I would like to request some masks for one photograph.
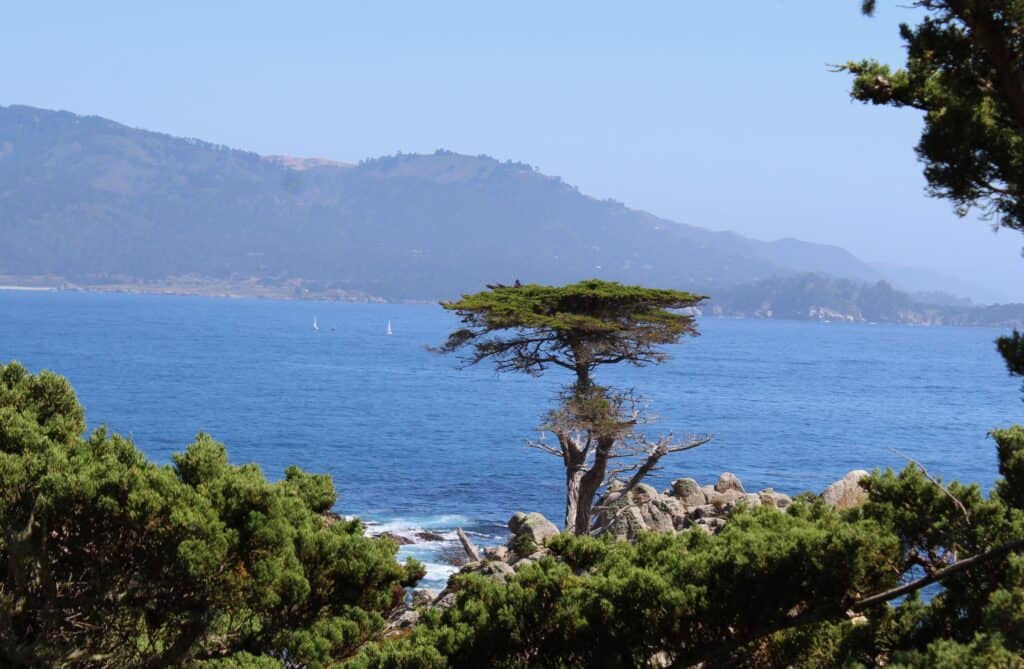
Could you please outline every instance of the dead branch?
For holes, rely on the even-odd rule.
[[[654,471],[662,457],[670,453],[680,452],[693,449],[707,443],[711,440],[711,436],[693,437],[687,442],[682,444],[672,444],[673,435],[669,434],[663,437],[653,444],[642,438],[644,444],[648,444],[650,448],[646,460],[637,467],[635,472],[622,488],[609,494],[605,505],[609,505],[629,494],[647,475]]]
[[[461,544],[471,562],[479,562],[481,559],[479,552],[475,546],[461,528],[456,528],[456,534]]]
[[[554,456],[561,458],[564,456],[562,451],[541,442],[529,440],[525,443],[527,447],[537,449]]]
[[[924,466],[917,460],[901,452],[894,448],[889,448],[890,451],[904,458],[919,468],[924,476],[946,494],[954,503],[959,509],[963,515],[968,525],[970,525],[970,515],[964,504],[936,479],[930,475]]]

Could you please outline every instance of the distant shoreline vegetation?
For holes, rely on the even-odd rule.
[[[705,314],[729,317],[818,321],[833,323],[885,323],[889,324],[1003,327],[1024,328],[1024,304],[975,305],[958,301],[950,296],[930,294],[921,299],[901,291],[884,281],[868,284],[813,274],[803,274],[798,276],[776,277],[741,286],[721,289],[713,294],[709,308],[703,310]],[[944,300],[952,303],[942,304],[928,303],[927,299]]]
[[[941,293],[915,295],[901,291],[884,281],[870,284],[812,274],[794,276],[776,277],[739,286],[712,288],[701,291],[711,295],[710,301],[699,310],[700,315],[733,318],[816,321],[827,323],[878,323],[908,325],[1024,328],[1024,303],[978,305]],[[192,275],[155,280],[143,280],[125,276],[98,278],[78,283],[55,276],[0,276],[0,290],[38,292],[57,291],[192,296],[255,299],[330,301],[357,303],[432,303],[437,300],[393,300],[346,287],[343,282],[273,277],[223,278]]]

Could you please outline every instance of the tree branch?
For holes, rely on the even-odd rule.
[[[918,467],[924,476],[946,494],[954,503],[962,513],[968,525],[971,524],[970,515],[964,504],[936,479],[930,475],[924,466],[917,460],[901,452],[894,448],[890,448],[890,451],[904,458]]]
[[[699,659],[709,666],[718,666],[735,651],[760,638],[782,631],[833,620],[851,617],[855,614],[916,591],[976,566],[996,559],[1014,551],[1024,548],[1024,539],[1018,539],[976,555],[960,560],[945,568],[901,586],[850,602],[811,610],[756,628],[745,634],[730,639],[708,653],[701,653]],[[693,658],[687,655],[676,658],[672,666],[692,666]]]

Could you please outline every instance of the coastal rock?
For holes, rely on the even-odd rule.
[[[868,493],[860,484],[861,480],[869,476],[868,472],[864,470],[852,470],[841,479],[827,487],[820,496],[831,508],[838,510],[849,509],[860,505],[867,501]]]
[[[540,513],[534,512],[525,515],[521,522],[516,523],[517,529],[513,531],[518,540],[525,538],[530,540],[537,546],[541,546],[548,540],[558,535],[560,530],[555,525]],[[516,517],[514,516],[509,522],[510,530]]]
[[[645,525],[649,531],[664,532],[671,533],[682,528],[685,520],[686,508],[682,502],[672,497],[664,495],[658,495],[641,508],[641,516]]]
[[[697,520],[693,525],[693,527],[711,534],[717,534],[726,524],[726,519],[721,517],[708,517]]]
[[[722,493],[732,490],[742,493],[746,493],[739,478],[734,474],[730,472],[726,472],[722,473],[714,487],[715,491]]]
[[[763,505],[770,506],[780,510],[784,510],[793,503],[791,497],[783,493],[777,492],[770,488],[767,488],[758,493]]]
[[[450,608],[455,604],[457,597],[457,592],[447,588],[434,600],[432,608],[444,610]],[[449,580],[449,588],[451,582]]]
[[[630,492],[630,496],[634,503],[644,503],[653,499],[659,496],[659,494],[653,486],[639,482]]]
[[[507,561],[510,556],[510,550],[505,546],[488,546],[483,549],[483,552],[485,559],[493,561]]]
[[[714,493],[708,500],[709,503],[720,509],[729,508],[740,500],[745,498],[746,493],[741,490],[731,489],[727,489],[723,491]]]
[[[381,537],[385,537],[395,542],[398,546],[409,545],[414,543],[412,540],[406,537],[389,532],[383,532],[376,536]]]
[[[607,533],[621,540],[629,540],[635,537],[637,533],[647,529],[641,511],[634,500],[641,499],[646,502],[651,498],[651,491],[656,496],[657,492],[648,486],[649,490],[639,490],[635,489],[625,496],[619,496],[612,501],[612,496],[619,495],[624,486],[620,481],[614,481],[609,485],[607,494],[599,500],[597,506],[602,508],[597,517],[597,525]]]
[[[402,611],[388,622],[387,630],[403,630],[408,629],[416,625],[419,621],[420,614],[415,609],[407,609]]]
[[[672,495],[677,498],[687,507],[693,507],[700,506],[707,503],[707,499],[698,482],[691,478],[681,478],[672,482]]]
[[[431,542],[438,541],[444,541],[445,537],[442,535],[434,532],[426,531],[420,531],[415,533],[415,536],[419,539],[423,541]]]
[[[413,590],[411,600],[413,608],[418,608],[431,605],[437,598],[438,594],[437,590],[427,589],[426,588]]]
[[[492,578],[502,583],[506,582],[507,578],[515,573],[513,566],[506,562],[500,561],[483,561],[466,564],[460,571],[460,573],[475,573]]]
[[[527,518],[527,514],[521,511],[516,511],[510,518],[507,524],[508,528],[513,535],[517,535],[523,523]]]
[[[719,509],[711,504],[707,504],[695,507],[688,510],[688,517],[695,520],[702,518],[715,516],[719,514]]]

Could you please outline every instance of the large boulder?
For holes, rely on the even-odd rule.
[[[770,488],[766,488],[758,493],[761,503],[764,505],[773,507],[779,510],[784,510],[793,503],[791,497],[783,493],[777,492]]]
[[[820,496],[831,508],[838,510],[850,509],[866,502],[868,498],[868,493],[860,484],[861,480],[869,476],[868,472],[864,470],[852,470],[841,479],[827,487]]]
[[[516,511],[510,518],[507,524],[508,528],[513,535],[518,534],[520,528],[527,517],[527,514],[521,511]]]
[[[760,506],[762,505],[761,499],[759,495],[755,493],[746,493],[741,500],[747,507],[752,508]]]
[[[739,478],[734,474],[730,472],[726,472],[722,473],[714,487],[715,491],[722,493],[732,490],[742,493],[746,493]]]
[[[730,508],[739,501],[746,498],[746,493],[741,490],[731,489],[727,489],[723,491],[716,491],[708,500],[709,503],[719,508]]]
[[[685,521],[686,507],[680,500],[664,495],[655,495],[639,507],[641,517],[643,524],[648,531],[671,533],[683,527]]]
[[[507,561],[510,557],[510,552],[507,546],[500,546],[488,546],[483,548],[483,555],[486,560],[497,561]]]
[[[412,591],[412,604],[413,608],[419,608],[431,605],[437,598],[439,593],[435,590],[425,588],[421,589],[417,589]]]
[[[633,540],[641,532],[648,531],[672,533],[685,528],[687,505],[673,495],[658,493],[652,486],[645,484],[638,484],[625,496],[609,502],[607,496],[597,503],[603,508],[598,516],[598,525],[617,538],[624,540]],[[609,494],[618,493],[622,488],[620,483],[609,486]]]
[[[540,513],[533,512],[528,514],[523,514],[523,518],[517,518],[520,514],[515,514],[509,522],[510,530],[515,526],[514,533],[517,540],[522,541],[527,540],[532,541],[535,546],[542,546],[545,542],[559,534],[559,529],[550,521]]]
[[[703,505],[707,503],[707,499],[698,482],[691,478],[681,478],[672,482],[672,495],[677,498],[687,507],[694,507]]]
[[[610,501],[610,497],[620,494],[625,485],[620,481],[613,481],[608,488],[608,493],[598,501],[597,505],[600,509],[597,518],[597,526],[604,528],[604,531],[620,540],[633,540],[638,533],[648,530],[640,505],[644,505],[659,494],[652,487],[644,484],[637,485],[629,494]]]

